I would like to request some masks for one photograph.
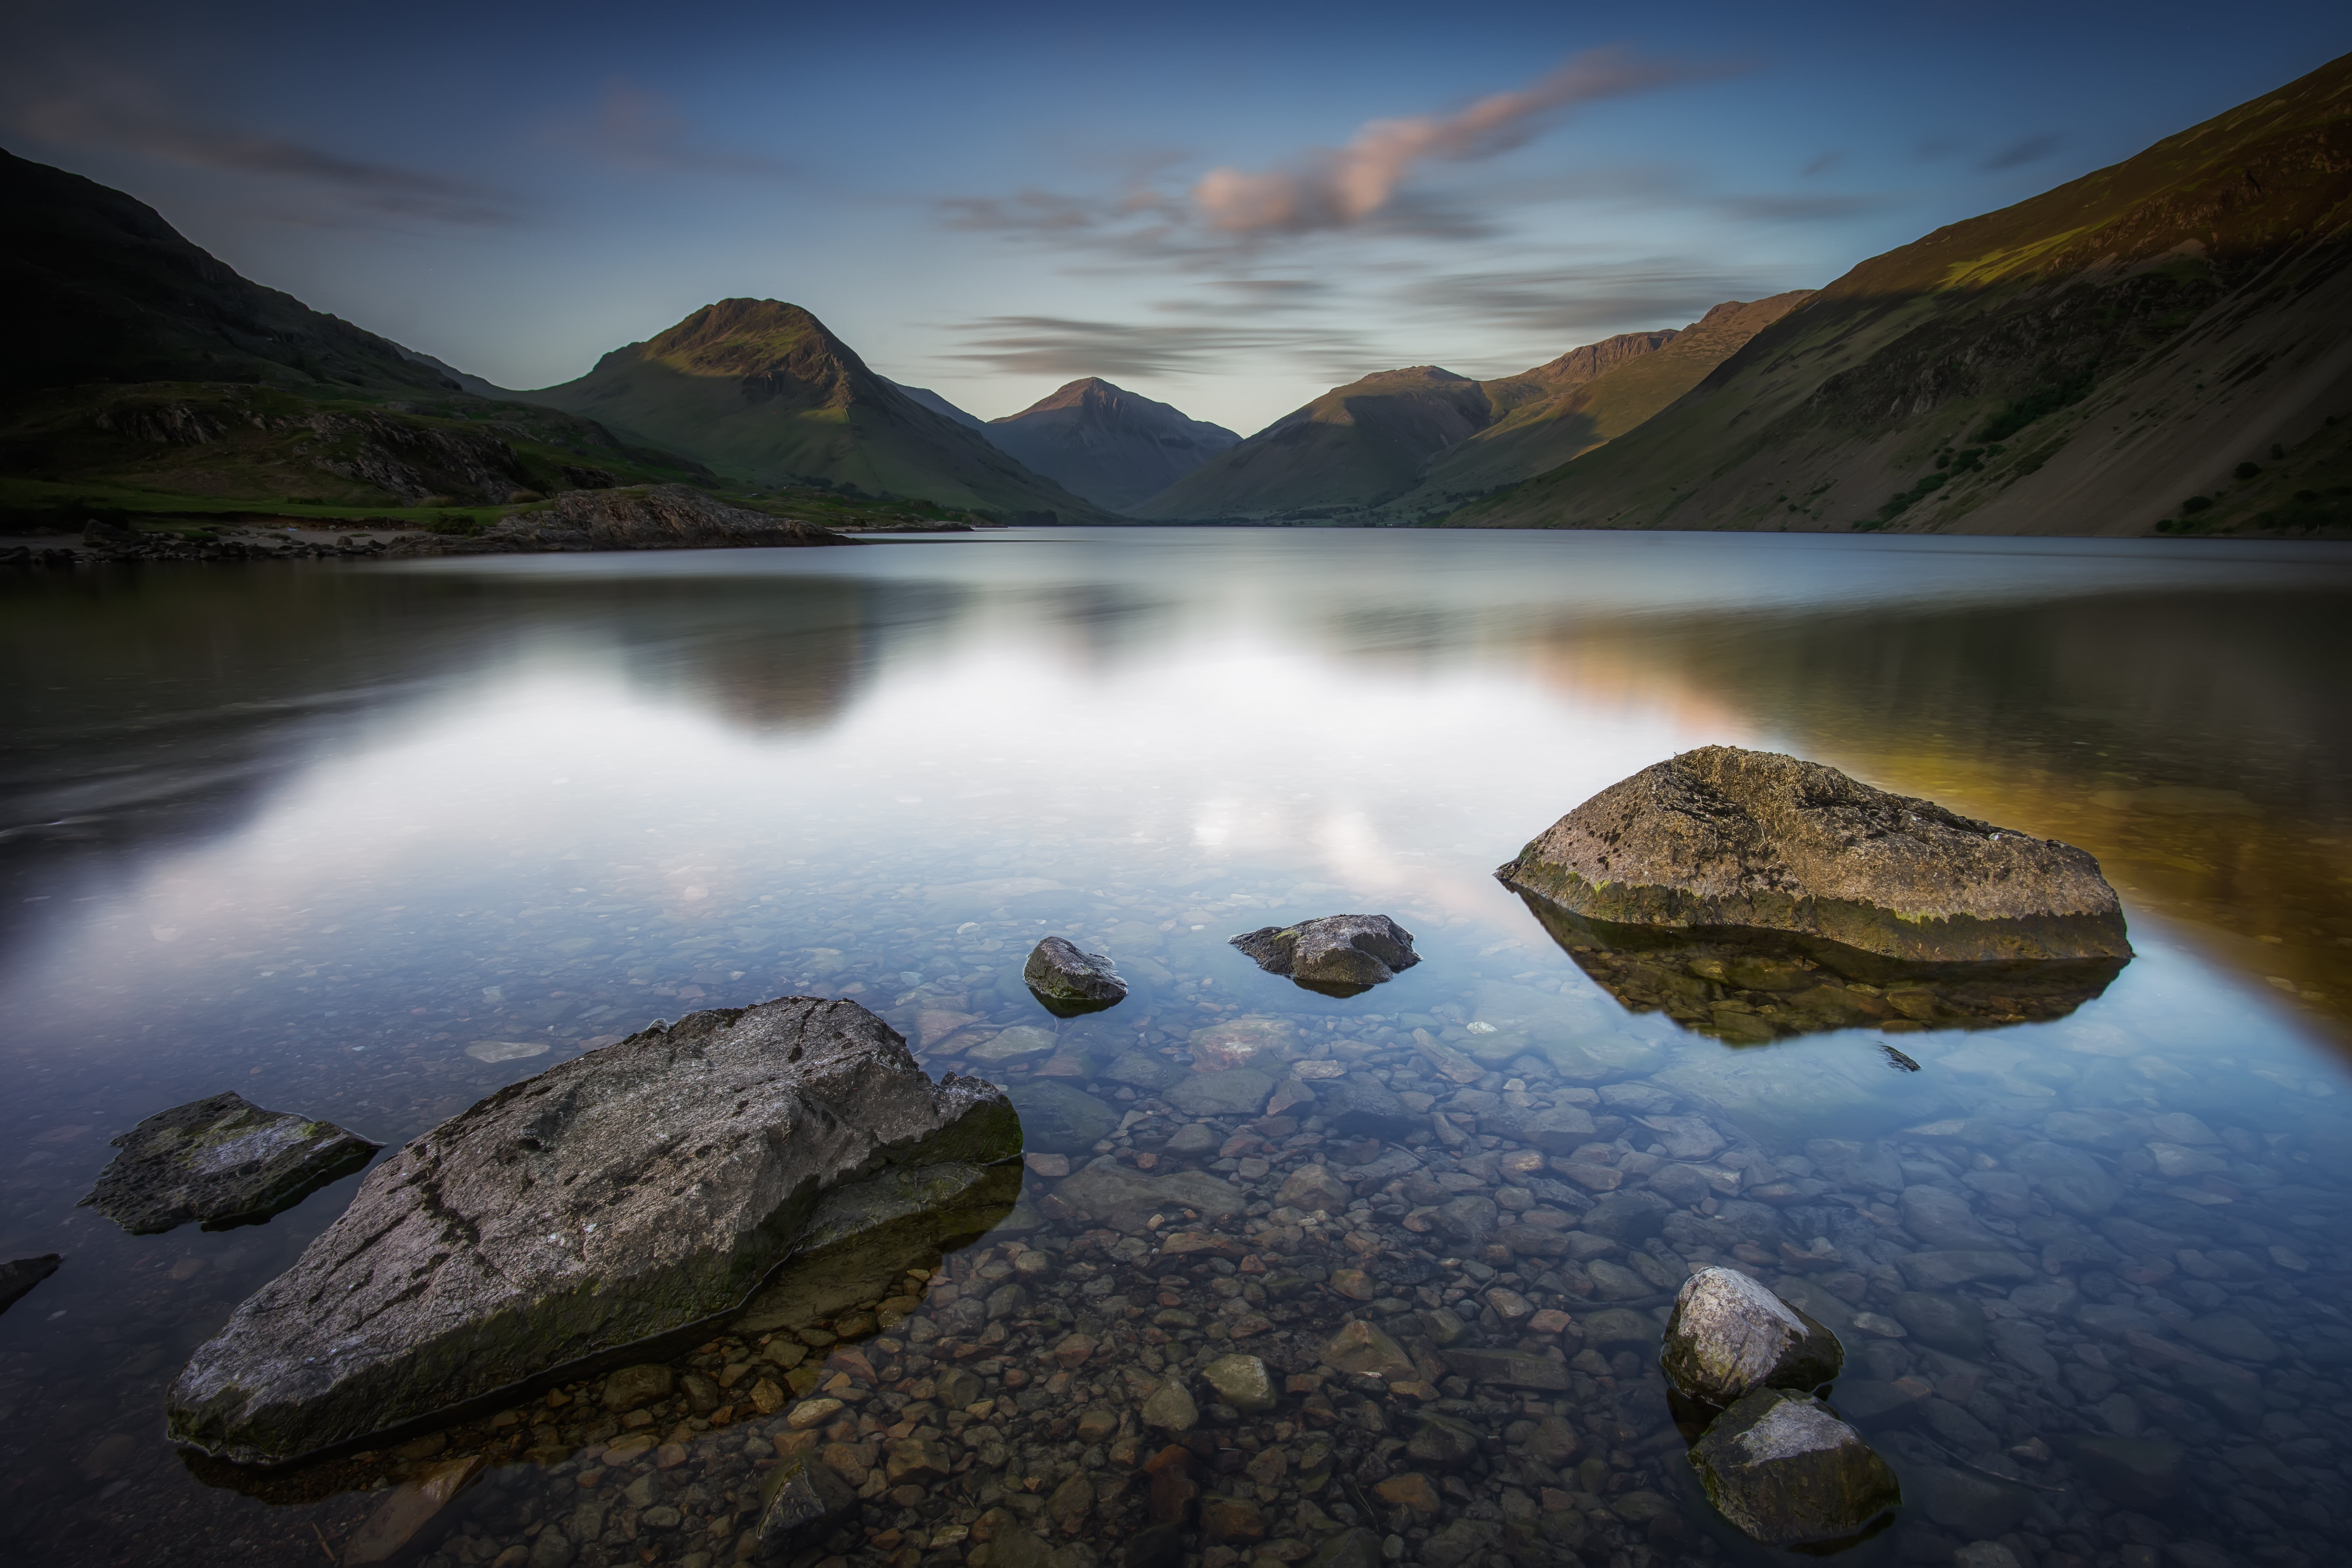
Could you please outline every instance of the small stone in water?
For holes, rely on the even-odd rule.
[[[1255,1355],[1234,1353],[1217,1358],[1202,1369],[1202,1376],[1218,1394],[1220,1400],[1246,1415],[1258,1414],[1274,1408],[1276,1401],[1272,1380],[1264,1361]]]
[[[1085,953],[1063,936],[1047,936],[1035,946],[1024,967],[1023,980],[1043,1005],[1061,1017],[1104,1010],[1125,999],[1129,990],[1107,955]]]
[[[520,1041],[491,1039],[480,1039],[465,1047],[464,1054],[477,1061],[492,1064],[533,1058],[549,1053],[551,1047],[547,1041]]]
[[[1688,1456],[1708,1498],[1730,1522],[1761,1544],[1781,1547],[1834,1542],[1859,1536],[1885,1511],[1901,1503],[1901,1491],[1893,1472],[1856,1433],[1815,1399],[1781,1389],[1759,1388],[1739,1399],[1706,1430]]]
[[[101,1173],[83,1201],[135,1235],[160,1234],[194,1220],[208,1230],[264,1220],[366,1164],[380,1145],[328,1122],[263,1110],[230,1091],[156,1113],[111,1141],[121,1152]]]

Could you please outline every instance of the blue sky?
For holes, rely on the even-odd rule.
[[[1384,4],[816,7],[795,5],[150,4],[19,2],[0,23],[0,136],[11,150],[127,189],[245,274],[509,386],[555,383],[718,297],[772,296],[808,306],[886,375],[935,388],[984,417],[1011,412],[1090,373],[1248,433],[1336,382],[1415,363],[1491,377],[1613,332],[1685,324],[1713,303],[1825,283],[1859,259],[2116,160],[2352,49],[2352,14],[2339,5],[1974,4],[1407,6]]]

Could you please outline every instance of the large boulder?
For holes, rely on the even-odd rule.
[[[1063,936],[1048,936],[1038,942],[1024,964],[1023,977],[1025,984],[1041,1004],[1058,1016],[1074,1016],[1109,1008],[1126,998],[1129,989],[1107,955],[1086,953]]]
[[[1773,1547],[1822,1546],[1862,1536],[1902,1500],[1899,1486],[1891,1469],[1852,1427],[1811,1396],[1766,1387],[1744,1395],[1711,1425],[1687,1455],[1708,1499],[1730,1522],[1757,1542]]]
[[[1916,963],[2127,959],[2131,953],[2117,898],[2086,851],[1959,816],[1928,801],[1883,793],[1829,767],[1780,754],[1712,745],[1678,755],[1617,783],[1568,814],[1496,874],[1507,884],[1581,918],[1626,927],[1744,929],[1819,939],[1887,959]]]
[[[255,1107],[232,1090],[156,1113],[110,1142],[121,1151],[101,1173],[83,1201],[134,1235],[159,1234],[194,1220],[205,1229],[221,1229],[268,1219],[327,1184],[363,1168],[381,1146],[330,1122]]]
[[[171,1436],[238,1462],[279,1462],[436,1414],[458,1403],[650,1342],[657,1349],[733,1314],[784,1261],[871,1225],[901,1222],[908,1206],[954,1202],[1020,1151],[1019,1119],[1001,1090],[979,1079],[925,1077],[895,1031],[852,1003],[788,997],[750,1008],[705,1011],[642,1032],[505,1089],[414,1141],[372,1172],[345,1214],[194,1353],[167,1396]]]
[[[1263,928],[1231,939],[1230,942],[1268,972],[1291,977],[1297,984],[1316,991],[1344,995],[1358,994],[1419,963],[1412,933],[1382,915],[1343,914],[1314,919],[1293,926]]]
[[[1748,1275],[1714,1266],[1691,1276],[1677,1293],[1666,1328],[1660,1363],[1670,1383],[1686,1397],[1715,1406],[1727,1406],[1759,1386],[1811,1390],[1837,1377],[1843,1356],[1834,1333]]]
[[[0,1312],[4,1312],[41,1281],[55,1273],[63,1261],[61,1255],[50,1254],[12,1260],[0,1267]]]

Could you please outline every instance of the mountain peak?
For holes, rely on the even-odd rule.
[[[784,371],[803,380],[829,370],[866,376],[871,374],[859,357],[803,307],[774,300],[730,298],[702,307],[642,345],[640,354],[691,374],[730,376],[754,375]]]
[[[1190,418],[1176,408],[1123,389],[1097,376],[1070,381],[1024,411],[989,422],[987,437],[1036,471],[1103,505],[1120,510],[1166,487],[1216,454],[1238,443],[1239,436],[1220,426]]]

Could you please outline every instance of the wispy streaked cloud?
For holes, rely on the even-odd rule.
[[[1345,328],[1214,325],[1191,322],[1147,324],[1030,315],[985,318],[960,328],[965,346],[943,357],[1007,374],[1069,378],[1087,375],[1144,377],[1209,373],[1244,356],[1282,353],[1304,360],[1324,372],[1364,352],[1358,335]]]
[[[1883,198],[1870,195],[1818,195],[1767,194],[1717,198],[1717,205],[1729,215],[1741,219],[1768,222],[1814,221],[1843,218],[1879,209],[1885,205]]]
[[[1488,95],[1454,112],[1369,121],[1339,149],[1311,149],[1268,170],[1251,172],[1225,165],[1210,170],[1194,184],[1190,194],[1193,207],[1206,226],[1229,234],[1296,233],[1358,226],[1389,207],[1417,167],[1432,162],[1460,163],[1489,158],[1525,144],[1561,113],[1577,105],[1722,75],[1738,68],[1641,58],[1615,48],[1580,53],[1527,87]]]
[[[714,147],[698,141],[668,101],[618,78],[608,81],[593,119],[583,126],[559,125],[554,134],[558,141],[575,141],[606,162],[630,170],[780,179],[798,174],[793,164],[763,153]]]
[[[1679,326],[1727,300],[1761,298],[1786,285],[1771,286],[1753,277],[1670,258],[1643,262],[1539,269],[1458,271],[1418,279],[1404,293],[1404,301],[1422,310],[1525,335],[1535,349],[1555,342],[1554,354],[1627,321]]]
[[[2042,133],[2018,139],[1995,151],[1979,163],[1979,170],[1990,173],[2007,171],[2040,161],[2056,151],[2063,140],[2056,134]]]
[[[13,116],[19,129],[52,144],[131,153],[163,163],[248,175],[303,189],[339,205],[378,216],[462,226],[503,226],[520,220],[525,205],[509,193],[468,180],[344,155],[310,143],[176,110],[149,85],[117,78],[29,102]],[[320,221],[316,212],[301,215],[300,221]]]

